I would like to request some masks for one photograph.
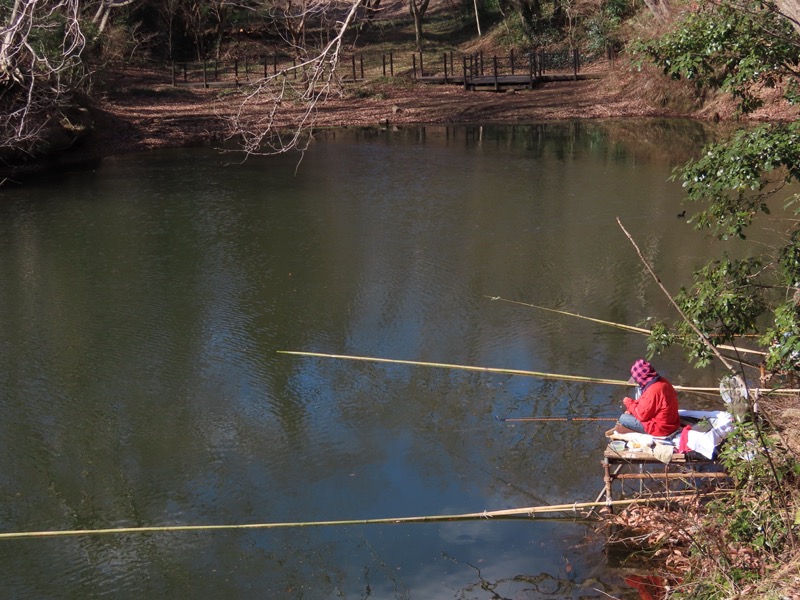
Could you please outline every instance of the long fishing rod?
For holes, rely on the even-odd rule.
[[[649,335],[651,333],[649,329],[603,320],[565,311],[513,300],[507,299],[497,296],[490,296],[486,295],[485,297],[493,301],[500,301],[538,309],[567,316],[575,317],[597,323],[621,329],[627,331]]]
[[[453,364],[416,361],[363,356],[345,355],[300,351],[278,350],[276,353],[308,357],[343,359],[347,360],[432,367],[514,375],[530,376],[545,379],[614,385],[630,386],[626,380],[607,379],[559,374],[513,369],[485,367]]]
[[[156,533],[200,532],[311,527],[385,524],[420,523],[497,519],[536,519],[538,515],[553,513],[571,514],[572,520],[578,515],[578,509],[643,504],[661,501],[668,501],[697,496],[697,491],[686,493],[671,493],[666,496],[655,496],[647,498],[632,498],[608,501],[582,502],[566,504],[508,509],[461,514],[327,521],[255,523],[211,525],[182,525],[127,527],[100,529],[62,530],[6,532],[0,533],[0,540],[85,536]],[[704,496],[713,496],[730,493],[730,491],[705,492]]]
[[[512,369],[486,367],[441,363],[362,356],[346,355],[301,351],[278,350],[277,353],[305,357],[328,358],[370,362],[442,368],[533,377],[549,380],[556,380],[631,387],[627,380],[598,378]],[[719,387],[694,387],[674,385],[675,390],[690,392],[719,394]]]
[[[278,350],[277,353],[282,354],[306,357],[328,358],[391,364],[398,364],[472,371],[534,377],[542,379],[567,381],[631,387],[632,385],[626,380],[609,379],[521,370],[440,363],[385,358],[300,351]],[[795,389],[769,388],[750,388],[751,392],[763,394],[800,394],[800,388]],[[673,385],[676,391],[719,394],[719,387],[700,387]]]
[[[537,422],[560,421],[566,422],[571,421],[614,421],[618,420],[618,417],[529,417],[507,418],[503,418],[499,416],[495,416],[495,419],[501,422]]]
[[[500,301],[519,305],[573,317],[624,330],[645,335],[650,335],[651,331],[650,329],[593,318],[579,314],[528,303],[507,299],[497,296],[490,296],[486,295],[485,297],[493,301]],[[768,354],[764,351],[727,345],[719,345],[717,348],[749,354],[755,354],[761,356]]]

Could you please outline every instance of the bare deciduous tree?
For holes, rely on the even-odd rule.
[[[98,5],[97,10],[91,22],[98,27],[95,37],[99,37],[104,31],[107,25],[110,14],[113,9],[132,4],[136,0],[101,0]]]
[[[414,25],[416,46],[418,51],[422,51],[423,39],[422,41],[423,34],[422,25],[423,19],[429,5],[429,0],[408,0],[409,4],[409,11],[413,19]]]
[[[350,6],[337,22],[331,37],[317,54],[301,61],[290,69],[266,77],[247,93],[232,116],[227,116],[229,139],[237,141],[240,149],[246,154],[274,154],[296,149],[303,150],[308,142],[308,134],[313,126],[317,108],[328,96],[341,92],[341,86],[336,71],[342,48],[344,35],[355,21],[363,0],[350,0]],[[306,0],[306,11],[313,12],[320,10],[320,5],[328,3],[324,0]],[[282,113],[299,109],[291,120]],[[300,77],[294,78],[290,70],[296,70]],[[280,128],[288,122],[292,126],[286,129]]]
[[[79,22],[80,6],[78,0],[14,0],[0,4],[3,25],[0,29],[0,147],[7,152],[32,152],[41,140],[42,131],[58,111],[63,97],[74,85],[81,72],[80,56],[86,44]]]

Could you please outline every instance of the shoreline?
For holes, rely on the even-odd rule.
[[[658,94],[648,87],[649,80],[641,74],[613,68],[606,70],[596,68],[577,80],[543,82],[528,90],[502,92],[486,91],[465,91],[461,86],[399,81],[374,83],[360,88],[345,88],[341,94],[332,95],[315,107],[313,128],[449,125],[506,125],[575,120],[687,119],[710,124],[724,123],[736,126],[798,119],[800,108],[783,106],[775,97],[767,100],[765,108],[740,121],[731,102],[721,97],[699,109],[676,110]],[[228,136],[228,121],[240,107],[238,92],[198,88],[174,87],[156,72],[130,67],[109,75],[98,84],[98,101],[88,107],[93,122],[89,134],[50,156],[0,169],[0,180],[20,181],[40,173],[94,165],[108,157],[158,149],[199,146],[224,142]],[[304,118],[304,109],[287,103],[273,116],[276,129],[290,130]],[[256,103],[246,109],[243,116],[255,120],[272,107]],[[690,106],[680,85],[670,89],[673,99],[684,99],[683,106]],[[662,99],[655,103],[648,96]]]
[[[314,115],[314,128],[406,125],[507,124],[578,119],[627,118],[692,118],[669,110],[650,106],[640,98],[627,97],[619,91],[612,90],[605,77],[542,83],[530,90],[509,92],[465,91],[460,86],[416,83],[374,85],[367,97],[331,96],[317,106]],[[100,157],[160,148],[203,144],[223,139],[227,136],[225,118],[233,115],[237,103],[232,95],[220,96],[218,91],[199,88],[176,88],[162,84],[150,87],[150,93],[132,94],[118,86],[94,111],[96,129],[88,143],[97,148]],[[303,114],[301,108],[286,106],[276,116],[275,125],[283,130],[296,126]],[[258,105],[248,108],[249,116],[258,116]]]

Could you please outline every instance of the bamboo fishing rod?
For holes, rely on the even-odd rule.
[[[608,321],[582,315],[561,310],[532,304],[503,298],[498,296],[490,296],[486,295],[485,297],[493,301],[500,301],[520,305],[554,313],[578,318],[632,332],[649,335],[651,332],[649,329]]]
[[[601,384],[630,386],[627,381],[612,379],[595,378],[583,376],[578,376],[512,369],[462,365],[455,364],[384,358],[299,351],[278,350],[278,354],[283,354],[308,357],[328,358],[381,363],[397,364],[472,371],[535,377],[543,379],[570,381]]]
[[[538,309],[541,310],[585,320],[635,333],[646,335],[651,335],[650,329],[609,321],[599,319],[575,313],[528,303],[507,299],[497,296],[487,296],[485,297],[493,301],[500,301]],[[746,354],[753,354],[761,356],[766,356],[766,351],[751,349],[727,345],[719,345],[718,348],[730,351],[738,352]]]
[[[207,525],[188,525],[154,526],[69,530],[54,530],[0,533],[0,540],[110,535],[156,533],[198,532],[288,528],[385,524],[422,523],[477,520],[496,518],[502,519],[517,518],[528,518],[535,519],[536,515],[552,513],[570,513],[577,514],[578,509],[584,509],[677,500],[687,497],[697,497],[697,492],[607,501],[601,501],[530,507],[448,515],[321,521]],[[720,492],[709,492],[703,496],[716,495]]]
[[[534,377],[542,379],[632,387],[626,380],[609,379],[521,370],[464,365],[385,358],[300,351],[278,350],[277,353],[282,354],[306,357],[327,358],[368,362],[430,367],[514,375]],[[719,387],[700,387],[673,385],[677,391],[719,394]],[[776,393],[780,394],[789,393],[795,394],[800,393],[800,389],[785,389],[751,388],[751,391],[762,393]]]
[[[619,417],[589,417],[575,416],[577,417],[565,416],[539,417],[529,417],[503,418],[495,415],[495,419],[502,422],[529,422],[570,421],[617,421]]]

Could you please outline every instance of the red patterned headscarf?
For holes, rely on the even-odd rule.
[[[635,362],[631,368],[631,378],[630,383],[635,383],[642,388],[659,376],[650,363],[642,359],[640,359]]]

